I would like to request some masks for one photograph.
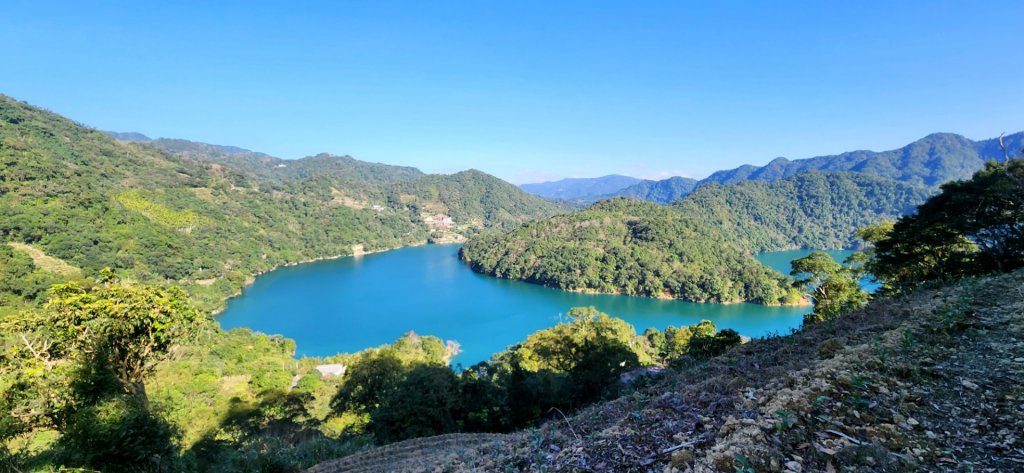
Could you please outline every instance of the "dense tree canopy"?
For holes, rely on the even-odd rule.
[[[902,291],[927,283],[996,271],[1009,271],[1024,266],[1024,161],[1017,159],[1002,163],[991,162],[970,179],[942,185],[942,192],[923,204],[915,215],[903,217],[890,227],[868,229],[861,235],[874,245],[872,261],[867,268],[882,280],[890,291]]]
[[[346,156],[322,155],[296,160],[282,160],[251,152],[177,140],[153,141],[173,155],[145,143],[120,141],[56,115],[0,95],[0,243],[17,242],[81,269],[86,277],[95,277],[101,268],[111,267],[120,275],[148,282],[173,281],[185,287],[202,307],[213,308],[242,287],[246,279],[280,265],[316,258],[352,254],[357,245],[368,252],[427,240],[434,229],[426,218],[447,214],[452,220],[452,231],[470,233],[485,227],[505,228],[561,210],[558,205],[520,191],[516,187],[476,170],[452,175],[426,175],[412,168],[362,162]],[[9,271],[0,271],[0,297],[13,304],[33,303],[50,281],[28,269],[16,249],[14,259],[21,258]],[[11,259],[5,248],[0,258]]]
[[[531,223],[503,235],[491,234],[474,237],[462,248],[461,257],[476,271],[504,278],[519,279],[569,290],[581,290],[715,302],[749,301],[769,304],[798,302],[799,296],[789,290],[785,277],[759,264],[753,257],[754,252],[802,247],[821,248],[841,248],[855,245],[855,229],[909,212],[930,193],[924,189],[862,175],[809,173],[773,182],[748,182],[732,186],[707,185],[668,207],[626,199],[605,200],[575,214],[559,215]]]
[[[860,266],[854,265],[843,265],[833,260],[826,252],[814,252],[807,256],[793,261],[791,275],[797,278],[794,284],[806,292],[814,307],[813,313],[804,316],[805,323],[829,320],[866,305],[869,296],[860,286],[860,280],[864,275]]]
[[[932,194],[931,190],[863,174],[809,172],[770,182],[752,181],[731,185],[705,185],[673,206],[678,211],[732,234],[754,252],[771,251],[794,248],[835,249],[856,247],[861,243],[854,235],[859,228],[914,212],[915,208]]]

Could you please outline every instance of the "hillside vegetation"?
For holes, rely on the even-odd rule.
[[[753,341],[710,361],[683,360],[654,383],[616,400],[586,408],[571,417],[554,419],[542,427],[502,437],[469,435],[446,442],[418,439],[389,446],[385,457],[372,450],[353,458],[324,463],[308,471],[318,473],[390,471],[400,472],[451,471],[608,471],[710,472],[813,471],[888,472],[939,471],[1018,471],[1023,461],[1020,432],[1024,431],[1024,394],[1018,381],[1024,374],[1024,291],[1024,272],[969,280],[941,289],[924,290],[900,299],[879,301],[836,320],[811,326],[794,335]]]
[[[430,439],[391,446],[399,455],[383,461],[370,450],[353,463],[325,463],[310,471],[333,473],[335,464],[357,467],[353,471],[372,471],[387,461],[389,471],[430,471],[442,464],[445,471],[693,471],[697,472],[814,471],[1016,471],[1024,461],[1020,433],[1024,428],[1024,394],[1018,381],[1024,373],[1024,281],[1024,160],[990,162],[970,179],[942,185],[942,192],[921,205],[915,214],[858,231],[870,246],[855,259],[873,272],[883,284],[874,301],[864,306],[861,292],[831,293],[837,279],[848,280],[859,270],[843,268],[820,252],[793,262],[803,284],[813,279],[814,312],[793,335],[754,340],[707,361],[692,347],[672,360],[663,376],[614,401],[598,404],[531,430],[504,437],[464,438],[440,451],[420,450]]]
[[[124,276],[143,281],[173,282],[182,285],[206,307],[215,307],[242,287],[247,279],[277,266],[318,258],[351,255],[355,246],[366,252],[423,242],[443,233],[471,234],[481,228],[510,228],[524,221],[558,212],[560,206],[519,191],[515,186],[475,170],[449,176],[426,175],[413,168],[362,162],[345,156],[321,155],[289,162],[239,149],[174,140],[124,143],[55,114],[0,95],[0,241],[27,244],[44,254],[80,269],[85,277],[94,277],[107,266]],[[7,280],[0,282],[7,305],[37,303],[39,289],[10,287],[33,283]],[[29,267],[18,274],[33,273]]]
[[[657,297],[681,298],[700,302],[727,302],[752,301],[768,304],[796,301],[800,298],[790,291],[785,277],[759,263],[734,236],[680,212],[653,203],[626,199],[602,201],[582,211],[537,221],[505,234],[486,234],[472,239],[463,246],[459,256],[476,271],[502,278],[516,279],[565,289]]]
[[[459,254],[476,271],[502,278],[517,279],[565,289],[684,299],[703,302],[729,302],[748,301],[769,304],[797,302],[786,277],[757,263],[753,256],[755,252],[805,247],[822,248],[845,248],[856,244],[855,231],[860,227],[909,213],[928,196],[930,191],[900,183],[857,174],[807,173],[771,183],[752,182],[728,186],[708,185],[668,207],[628,199],[606,200],[574,214],[556,216],[529,224],[505,234],[488,234],[472,238]]]
[[[597,186],[603,178],[581,179],[568,179],[551,183],[522,185],[523,190],[539,195],[545,195],[554,186],[574,190],[572,201],[584,204],[615,197],[629,197],[666,204],[674,202],[700,187],[710,184],[735,184],[750,181],[773,181],[808,172],[855,172],[929,189],[933,192],[942,183],[966,178],[983,167],[987,160],[1001,160],[1004,154],[996,139],[976,141],[951,133],[935,133],[898,149],[880,152],[861,150],[834,155],[792,160],[779,157],[762,166],[745,165],[729,170],[719,171],[700,181],[677,176],[662,180],[642,180],[612,191]],[[1003,137],[1007,149],[1016,151],[1024,148],[1024,131]]]
[[[734,185],[711,184],[700,188],[673,206],[676,210],[736,236],[751,251],[758,252],[797,248],[840,249],[856,247],[861,243],[854,233],[864,226],[910,214],[934,192],[923,188],[857,173],[831,173],[809,172],[771,182],[744,182]]]
[[[655,181],[651,180],[645,180],[618,191],[607,197],[626,197],[666,204],[673,202],[687,195],[695,190],[701,183],[694,179],[675,176],[667,179]]]
[[[974,141],[957,134],[947,133],[935,133],[898,149],[880,152],[862,150],[833,155],[794,160],[778,158],[763,166],[745,165],[732,170],[719,171],[703,180],[702,184],[714,182],[725,184],[736,183],[749,180],[772,181],[809,171],[850,171],[862,173],[915,185],[935,188],[946,182],[967,178],[984,167],[986,161],[1003,159],[1003,153],[996,139]],[[1004,137],[1004,143],[1008,149],[1016,151],[1024,148],[1024,131]]]

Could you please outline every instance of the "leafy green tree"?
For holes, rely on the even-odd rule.
[[[155,365],[167,357],[170,348],[198,332],[209,321],[191,306],[185,293],[176,287],[165,288],[154,286],[120,283],[109,271],[105,271],[99,284],[87,288],[75,283],[56,285],[51,290],[51,296],[46,305],[46,320],[40,321],[53,348],[59,346],[59,350],[72,357],[86,357],[93,354],[100,356],[125,391],[138,397],[144,406],[148,404],[144,381]]]
[[[410,370],[395,388],[371,414],[368,428],[379,441],[392,442],[410,438],[443,434],[458,431],[460,426],[459,417],[462,410],[459,381],[449,367],[421,365]]]
[[[899,219],[889,232],[864,233],[865,237],[874,244],[874,255],[867,268],[882,281],[890,292],[902,292],[930,282],[940,282],[993,271],[1009,271],[1024,266],[1024,161],[1015,159],[1002,163],[990,162],[970,179],[943,184],[941,192],[920,206],[917,213]]]
[[[605,362],[610,365],[619,366],[614,371],[630,369],[639,365],[641,357],[649,359],[650,355],[644,352],[633,327],[623,320],[611,317],[598,311],[593,307],[574,308],[567,313],[568,322],[559,324],[554,327],[531,334],[516,350],[521,357],[523,367],[531,371],[546,370],[567,373],[572,372],[586,359],[588,364],[595,362],[586,358],[591,351],[600,351],[609,358]],[[590,364],[590,368],[603,369]]]
[[[826,252],[814,252],[807,256],[793,261],[791,275],[797,278],[794,284],[807,292],[814,305],[814,312],[804,317],[805,323],[832,319],[866,304],[870,296],[860,288],[859,279],[862,275],[858,267],[841,265],[833,260]]]
[[[100,471],[134,471],[163,472],[184,471],[175,440],[178,434],[166,421],[153,413],[136,396],[119,394],[112,396],[93,405],[86,406],[74,413],[59,442],[63,455],[62,462],[72,465],[84,465]]]
[[[700,334],[696,336],[690,341],[687,352],[689,356],[699,359],[705,359],[714,357],[723,354],[731,348],[742,344],[742,338],[736,330],[728,329],[724,329],[719,332],[712,335]]]
[[[16,336],[6,353],[10,356],[2,370],[11,383],[0,386],[9,415],[24,428],[43,427],[59,430],[62,463],[114,471],[126,470],[166,471],[177,467],[176,431],[150,408],[144,382],[158,363],[167,359],[172,348],[183,343],[209,322],[197,313],[181,289],[125,283],[116,279],[110,271],[105,271],[99,282],[88,285],[73,283],[54,285],[44,310],[23,312],[3,320],[3,328]]]
[[[331,402],[332,409],[336,412],[351,411],[370,413],[379,406],[395,390],[406,374],[406,367],[392,348],[365,353],[356,361],[350,365],[343,384]]]

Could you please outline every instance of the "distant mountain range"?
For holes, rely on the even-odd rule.
[[[662,180],[644,180],[628,187],[620,190],[609,196],[602,196],[602,198],[621,197],[628,197],[660,203],[670,203],[691,193],[701,184],[699,180],[677,176]]]
[[[863,150],[791,161],[780,157],[761,167],[746,165],[733,169],[714,173],[700,183],[716,182],[726,184],[749,180],[772,181],[811,170],[826,171],[853,171],[926,187],[936,187],[945,182],[967,178],[982,167],[987,160],[1003,160],[1003,154],[996,139],[974,141],[957,134],[947,133],[935,133],[895,150],[876,152]],[[1024,131],[1004,137],[1004,142],[1011,153],[1016,154],[1024,145]]]
[[[557,181],[519,185],[520,188],[529,193],[543,197],[573,202],[586,201],[594,197],[609,195],[643,181],[641,179],[620,175],[607,175],[594,178],[568,178]]]
[[[703,180],[675,177],[659,181],[639,180],[613,190],[609,183],[627,183],[629,178],[617,175],[614,181],[607,180],[608,176],[590,179],[568,179],[550,183],[521,185],[522,190],[539,195],[582,203],[588,203],[607,198],[622,196],[663,203],[670,203],[709,183],[731,184],[747,181],[772,181],[811,171],[857,172],[922,187],[935,188],[945,182],[967,178],[982,167],[987,160],[1003,160],[1003,153],[996,139],[974,141],[960,135],[949,133],[935,133],[898,149],[880,152],[863,150],[796,160],[779,157],[763,166],[745,165],[729,170],[718,171]],[[1011,156],[1019,154],[1024,145],[1024,131],[1003,137]],[[551,188],[558,188],[560,196],[541,193]]]

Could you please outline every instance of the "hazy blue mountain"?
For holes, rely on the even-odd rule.
[[[141,133],[135,132],[125,132],[103,131],[108,135],[119,141],[132,142],[148,142],[152,140],[145,135]]]
[[[201,159],[205,156],[214,155],[251,155],[259,157],[270,157],[270,155],[235,146],[209,144],[181,139],[160,138],[149,141],[149,144],[163,150],[173,154],[186,155]]]
[[[581,202],[593,201],[605,196],[608,196],[637,183],[641,182],[641,179],[620,175],[608,175],[594,178],[568,178],[556,181],[520,185],[519,187],[529,193],[547,198]]]
[[[772,181],[809,171],[854,171],[920,186],[935,187],[947,181],[967,178],[982,168],[985,160],[1003,160],[1003,154],[996,139],[974,141],[959,135],[950,133],[934,133],[896,150],[877,152],[864,150],[847,152],[837,155],[816,157],[791,161],[780,157],[763,166],[746,165],[730,170],[719,171],[701,181],[701,185],[712,182],[727,184],[749,180]],[[1012,155],[1018,154],[1024,145],[1024,131],[1004,137],[1004,142]]]
[[[673,202],[687,195],[695,190],[699,184],[698,180],[690,178],[676,176],[662,180],[644,180],[621,190],[607,197],[628,197],[665,204]]]

